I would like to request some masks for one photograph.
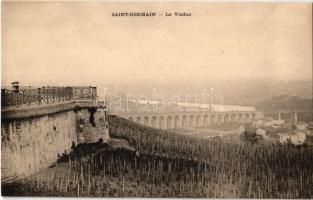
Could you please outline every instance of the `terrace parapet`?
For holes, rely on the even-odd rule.
[[[14,89],[1,89],[1,104],[2,108],[13,107],[26,106],[37,105],[52,104],[59,103],[76,100],[92,100],[96,99],[97,95],[97,91],[96,87],[87,87],[46,87],[36,88]]]

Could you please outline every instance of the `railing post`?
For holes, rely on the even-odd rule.
[[[38,88],[38,99],[37,99],[39,106],[41,103],[41,88]]]
[[[95,98],[97,97],[97,88],[95,87],[91,87],[92,91],[92,97]]]
[[[50,95],[50,100],[53,104],[55,100],[54,90],[54,87],[51,87],[49,91]]]
[[[18,100],[17,103],[18,105],[22,105],[25,104],[25,91],[21,90],[23,91],[17,93]]]
[[[7,102],[6,101],[6,89],[1,89],[1,105],[2,107],[6,106]]]
[[[66,99],[66,92],[65,87],[62,87],[61,92],[62,90],[62,101],[65,101]]]
[[[59,103],[60,101],[60,89],[61,88],[57,87],[57,99]]]
[[[45,87],[42,87],[41,91],[42,95],[42,102],[45,103],[46,103],[45,89]]]
[[[50,91],[49,93],[50,88],[48,87],[45,89],[46,101],[48,104],[50,101]]]
[[[25,98],[26,96],[25,100],[25,104],[29,106],[30,106],[30,100],[31,102],[30,97],[31,94],[29,90],[26,90],[25,93],[26,93]]]
[[[66,93],[67,99],[65,99],[69,101],[73,99],[73,87],[66,87],[66,91],[67,95]]]

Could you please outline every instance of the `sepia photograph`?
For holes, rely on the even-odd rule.
[[[312,2],[247,2],[163,1],[143,2],[75,1],[15,1],[3,0],[1,4],[1,197],[33,197],[170,198],[313,199],[313,111],[312,88]]]

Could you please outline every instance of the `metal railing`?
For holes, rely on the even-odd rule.
[[[56,103],[74,100],[81,99],[92,99],[96,98],[97,93],[96,91],[96,87],[44,87],[35,89],[34,88],[22,89],[1,89],[1,104],[2,108],[12,106],[16,106],[28,105],[38,104],[36,105],[45,104]]]

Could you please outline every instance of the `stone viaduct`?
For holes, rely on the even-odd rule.
[[[300,110],[286,111],[268,112],[264,112],[264,116],[279,120],[283,120],[287,122],[290,122],[297,123],[298,121],[303,122],[304,121],[308,122],[313,120],[313,109],[308,109],[310,110]]]
[[[13,90],[1,89],[1,102],[2,106],[1,111],[2,116],[1,119],[1,178],[2,183],[7,183],[34,173],[53,164],[62,154],[70,151],[73,144],[98,142],[101,139],[105,141],[109,139],[106,111],[103,109],[97,109],[94,104],[97,93],[95,87],[51,87],[49,88],[23,89]]]
[[[142,113],[138,112],[126,113],[113,113],[122,117],[141,124],[156,128],[165,129],[171,129],[187,127],[204,127],[212,125],[227,123],[235,122],[240,123],[250,122],[254,120],[263,118],[263,114],[261,112],[253,111],[234,111],[220,112],[198,111],[189,112],[191,111],[186,111],[184,112],[148,112]]]

